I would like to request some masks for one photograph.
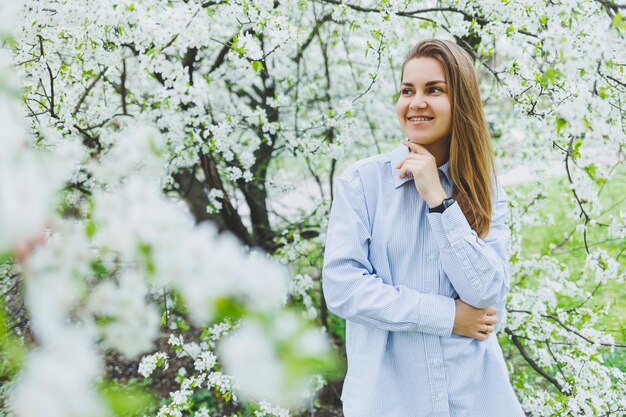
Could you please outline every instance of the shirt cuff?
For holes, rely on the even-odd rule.
[[[420,310],[420,321],[419,326],[421,331],[438,336],[451,336],[455,318],[455,302],[453,298],[432,294],[428,294],[423,297]]]
[[[465,236],[474,233],[467,220],[458,203],[455,202],[442,213],[428,213],[427,216],[435,237],[441,248],[452,244],[460,240]]]

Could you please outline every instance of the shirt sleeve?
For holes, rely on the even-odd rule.
[[[449,336],[452,331],[455,315],[455,304],[453,298],[432,294],[424,294],[405,286],[388,284],[375,274],[368,258],[371,235],[363,189],[341,178],[337,180],[327,233],[323,275],[323,291],[329,310],[347,320],[389,331],[409,331],[422,332],[440,336]]]
[[[508,291],[510,282],[510,271],[508,263],[508,253],[507,249],[510,233],[505,221],[508,208],[507,198],[503,190],[499,189],[496,194],[490,230],[485,239],[481,240],[470,226],[458,203],[454,203],[442,213],[429,213],[427,216],[438,246],[444,271],[461,299],[465,302],[475,307],[480,308],[497,305],[502,305]]]

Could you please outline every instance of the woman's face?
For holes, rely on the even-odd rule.
[[[410,59],[404,68],[400,93],[396,108],[400,125],[409,140],[424,146],[432,153],[441,155],[441,151],[447,156],[448,142],[452,119],[450,97],[443,66],[437,59],[426,57]]]

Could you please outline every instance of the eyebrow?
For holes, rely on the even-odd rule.
[[[441,80],[433,80],[435,81],[430,81],[426,82],[425,86],[429,86],[437,84],[447,84],[445,81]],[[413,87],[414,85],[413,83],[407,82],[402,82],[401,85],[404,85]]]

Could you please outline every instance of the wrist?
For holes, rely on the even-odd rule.
[[[424,199],[428,206],[431,208],[438,206],[447,198],[450,197],[442,190],[438,192],[428,196]]]

